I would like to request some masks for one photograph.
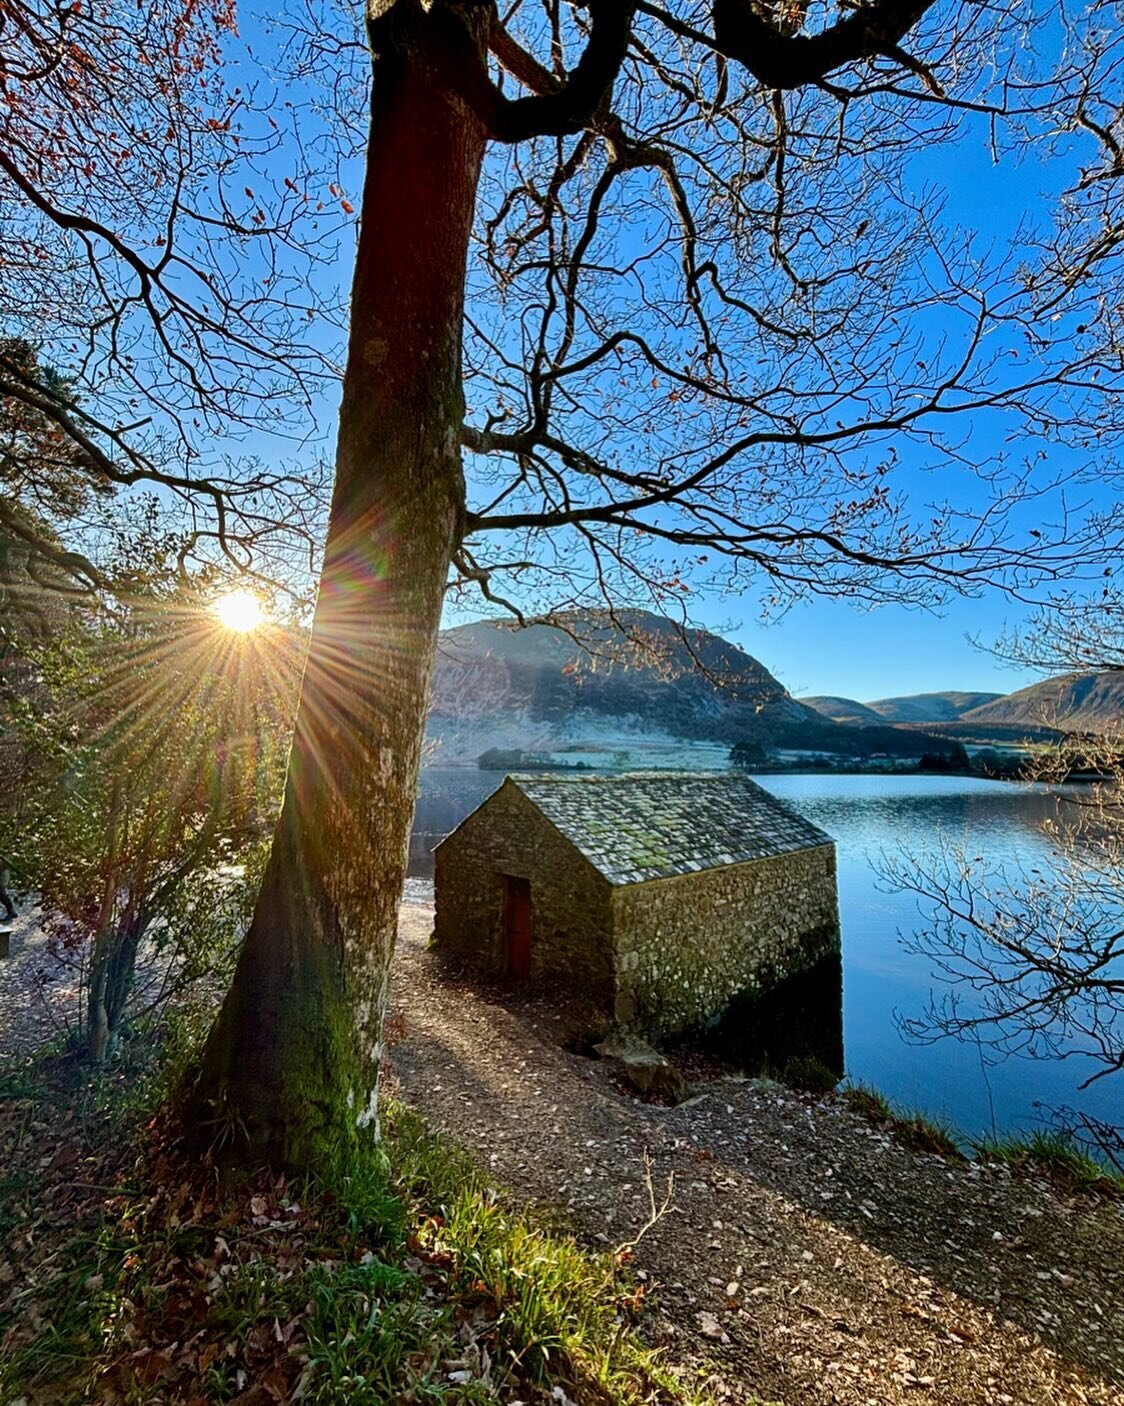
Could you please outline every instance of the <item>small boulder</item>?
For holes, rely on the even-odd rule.
[[[595,1045],[594,1049],[600,1059],[607,1062],[613,1071],[645,1097],[663,1099],[677,1104],[687,1097],[689,1091],[687,1083],[680,1071],[652,1046],[641,1040],[617,1036],[609,1038]]]

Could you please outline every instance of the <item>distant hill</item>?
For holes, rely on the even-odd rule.
[[[961,721],[972,726],[1041,727],[1053,728],[1060,731],[1102,733],[1119,730],[1124,724],[1124,670],[1057,677],[1032,685],[968,710],[961,715]]]
[[[881,753],[914,758],[942,743],[921,733],[881,725],[860,730],[836,722],[795,699],[761,663],[720,636],[698,629],[681,634],[669,621],[644,611],[616,612],[624,634],[604,612],[575,612],[560,618],[563,629],[538,624],[520,630],[507,620],[485,620],[442,632],[432,686],[429,731],[432,764],[473,762],[490,748],[531,752],[610,751],[672,740],[716,744],[724,750],[738,741],[756,741],[770,748],[818,750],[851,757]],[[639,648],[627,636],[643,638]]]
[[[1002,698],[1001,694],[989,692],[944,691],[881,699],[867,703],[865,707],[882,720],[890,722],[913,723],[948,722],[955,721],[969,711]]]
[[[799,701],[826,717],[840,723],[870,725],[882,725],[886,720],[870,707],[852,699],[835,696],[804,696]]]
[[[890,723],[921,724],[957,721],[966,711],[1002,697],[998,693],[947,691],[888,698],[862,703],[849,698],[834,696],[820,696],[806,697],[800,700],[825,716],[841,723],[869,726]]]

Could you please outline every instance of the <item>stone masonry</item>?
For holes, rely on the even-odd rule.
[[[496,979],[505,977],[507,969],[504,927],[503,878],[506,874],[531,880],[533,923],[532,982],[558,978],[570,982],[611,1011],[614,988],[612,885],[547,820],[517,787],[507,782],[435,849],[435,943],[442,951]]]
[[[834,845],[825,845],[681,877],[656,880],[613,891],[616,974],[614,1016],[618,1026],[654,1037],[705,1024],[720,1015],[736,995],[761,993],[783,978],[799,973],[840,948]]]
[[[594,1004],[619,1028],[654,1038],[715,1021],[735,996],[759,993],[840,950],[834,843],[831,838],[741,774],[687,775],[644,773],[615,777],[512,776],[435,849],[435,944],[441,950],[497,979],[508,973],[508,922],[505,912],[505,877],[529,881],[531,901],[531,982],[561,981]]]

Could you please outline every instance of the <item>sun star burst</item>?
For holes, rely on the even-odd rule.
[[[264,622],[265,614],[263,603],[257,595],[248,590],[234,590],[223,595],[215,602],[214,609],[216,616],[223,627],[236,633],[247,633],[257,628]]]

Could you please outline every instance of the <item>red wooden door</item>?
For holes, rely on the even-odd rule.
[[[529,979],[531,971],[531,935],[532,929],[531,892],[529,880],[512,876],[504,876],[504,913],[508,974],[513,980],[522,982]]]

